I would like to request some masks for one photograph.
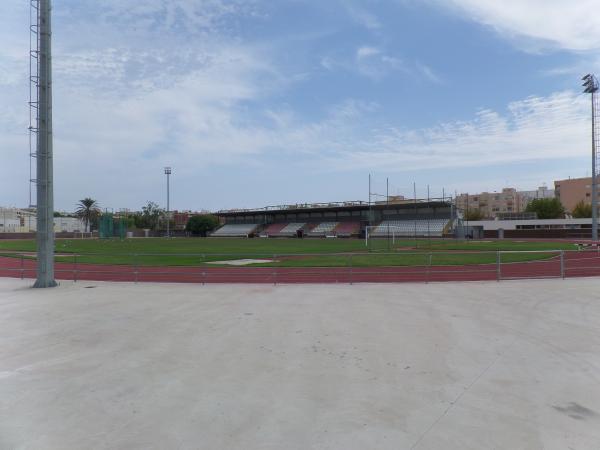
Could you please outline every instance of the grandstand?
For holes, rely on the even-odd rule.
[[[261,208],[219,211],[215,213],[224,225],[211,235],[217,237],[250,237],[254,236],[273,237],[308,237],[312,238],[335,237],[364,237],[367,228],[371,237],[388,237],[388,228],[392,228],[397,236],[441,237],[453,233],[452,227],[454,213],[450,198],[422,200],[384,203],[386,202],[370,203],[357,201],[269,206]]]

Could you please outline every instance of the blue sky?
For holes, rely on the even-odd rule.
[[[291,1],[231,0],[63,0],[54,2],[55,202],[58,209],[72,210],[78,199],[91,195],[104,207],[138,209],[149,199],[165,205],[164,165],[173,166],[171,205],[178,209],[216,209],[317,201],[366,200],[368,173],[372,173],[376,192],[384,192],[387,176],[393,193],[411,195],[413,181],[422,197],[429,183],[431,193],[493,191],[508,185],[527,190],[556,179],[589,175],[589,99],[579,93],[580,76],[600,68],[600,19],[590,13],[597,0],[581,0],[575,5],[559,0],[365,0]],[[4,0],[0,8],[0,205],[24,206],[28,203],[27,112],[28,1]]]

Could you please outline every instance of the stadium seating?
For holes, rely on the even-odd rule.
[[[260,234],[262,236],[278,236],[282,229],[286,227],[287,223],[275,223],[267,226]]]
[[[385,236],[393,234],[396,236],[423,236],[442,237],[445,226],[448,224],[449,220],[448,218],[441,219],[437,218],[428,220],[424,219],[412,220],[390,220],[384,221],[374,228],[370,230],[369,234],[372,236]]]
[[[339,222],[323,222],[318,224],[318,225],[308,232],[308,236],[320,236],[333,235],[334,229],[338,226]]]
[[[260,232],[260,237],[296,237],[298,230],[302,229],[306,224],[304,223],[295,223],[286,223],[270,224],[267,228]]]
[[[347,237],[356,235],[360,234],[360,222],[340,222],[338,226],[334,230],[336,235],[340,237]]]
[[[211,236],[216,237],[247,237],[253,233],[258,227],[258,224],[226,224],[211,234]]]
[[[288,223],[278,234],[278,236],[296,236],[297,232],[305,226],[305,223]]]

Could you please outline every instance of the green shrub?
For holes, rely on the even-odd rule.
[[[207,233],[215,229],[219,224],[218,218],[212,215],[197,215],[189,218],[186,226],[186,230],[194,235],[201,236],[206,236]]]

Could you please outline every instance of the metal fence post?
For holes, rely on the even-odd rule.
[[[350,254],[349,257],[349,282],[351,286],[353,283],[353,267],[352,254]]]
[[[501,255],[499,250],[498,249],[496,256],[496,271],[497,281],[499,282],[501,278]]]
[[[561,250],[560,257],[560,265],[561,275],[562,279],[565,279],[565,265],[564,254],[564,250]]]
[[[77,282],[77,255],[75,252],[74,256],[73,273],[73,278],[74,282]]]
[[[22,253],[20,259],[20,264],[21,280],[25,279],[24,278],[24,256]]]
[[[275,287],[277,284],[277,267],[275,262],[276,260],[276,256],[274,253],[273,258],[273,262],[274,266],[273,267],[273,271],[272,276],[273,274],[273,281]]]
[[[432,253],[430,252],[428,255],[427,274],[426,284],[427,283],[429,283],[431,274],[432,257]]]
[[[137,254],[133,254],[132,262],[134,271],[134,281],[137,285],[138,281],[138,271],[137,258]]]

